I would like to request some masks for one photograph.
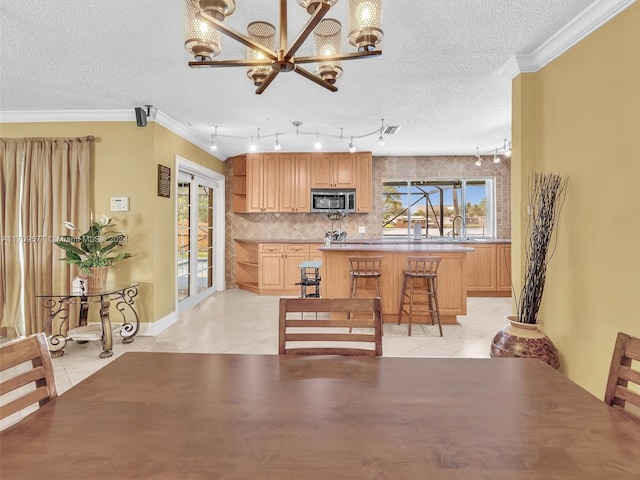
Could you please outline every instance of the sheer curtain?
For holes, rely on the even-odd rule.
[[[90,216],[90,162],[93,137],[79,138],[30,138],[0,139],[0,331],[9,337],[32,334],[43,330],[48,316],[36,295],[69,288],[71,279],[71,270],[67,264],[58,260],[64,255],[61,250],[54,245],[55,237],[65,234],[64,221],[71,221],[77,224],[87,224]]]

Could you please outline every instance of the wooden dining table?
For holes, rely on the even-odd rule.
[[[272,479],[285,480],[400,479],[469,480],[497,479],[620,480],[640,478],[640,424],[617,412],[546,364],[534,359],[468,359],[339,357],[129,352],[118,358],[31,415],[0,433],[0,478],[5,479]]]

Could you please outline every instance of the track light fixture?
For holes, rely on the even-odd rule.
[[[385,141],[383,136],[384,128],[385,130],[384,123],[384,119],[381,119],[381,123],[380,134],[378,140],[378,144],[379,146],[383,146],[385,143]]]
[[[482,165],[482,160],[479,153],[479,149],[477,146],[476,153],[476,159],[475,165],[479,167],[480,166]]]
[[[500,163],[502,159],[500,155],[500,150],[503,151],[502,155],[505,158],[511,158],[511,141],[506,139],[505,139],[503,145],[494,149],[485,152],[484,155],[489,155],[493,152],[493,163],[496,164]],[[483,161],[480,155],[479,148],[478,146],[476,149],[476,161],[474,162],[476,166],[482,166]]]
[[[507,139],[505,139],[503,148],[504,150],[504,155],[506,158],[510,158],[512,153],[511,148],[511,140],[510,142],[509,140],[507,144]]]
[[[217,134],[217,126],[215,126],[214,132],[215,133],[211,134],[211,141],[210,150],[213,151],[217,151],[218,147],[217,146],[216,140]]]
[[[250,151],[257,151],[259,140],[273,138],[272,149],[279,151],[284,147],[280,140],[284,136],[292,135],[299,136],[314,136],[313,149],[320,150],[323,148],[322,138],[334,139],[348,142],[348,149],[350,153],[355,153],[357,150],[355,142],[359,139],[370,137],[376,135],[380,141],[384,144],[386,134],[395,134],[402,126],[389,126],[385,127],[383,122],[383,127],[358,135],[345,135],[342,128],[340,128],[340,135],[321,132],[317,130],[312,132],[301,130],[302,122],[296,121],[291,123],[296,130],[290,131],[276,131],[272,133],[262,134],[260,128],[257,129],[257,135],[248,135],[223,133],[225,129],[216,125],[211,136],[211,149],[218,148],[218,144],[221,138],[238,139],[244,139],[251,142],[249,144]],[[229,127],[226,131],[233,130]]]
[[[353,143],[353,137],[352,135],[349,145],[349,151],[350,153],[354,153],[356,152],[356,148]]]

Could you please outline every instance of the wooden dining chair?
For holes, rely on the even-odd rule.
[[[624,412],[640,423],[640,338],[633,337],[619,331],[615,344],[605,395],[605,403]],[[629,381],[636,386],[635,391],[629,388]]]
[[[2,374],[0,382],[0,395],[4,396],[9,401],[0,407],[0,420],[19,411],[37,403],[42,406],[57,396],[54,374],[46,337],[44,333],[38,333],[25,338],[14,340],[0,346],[0,370]],[[30,389],[28,384],[34,384]]]
[[[296,355],[359,355],[382,356],[382,310],[380,297],[369,298],[281,298],[279,313],[279,354]]]

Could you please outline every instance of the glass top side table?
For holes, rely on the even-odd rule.
[[[102,344],[102,352],[98,355],[103,359],[113,355],[112,346],[114,333],[119,333],[122,338],[122,343],[132,343],[138,332],[140,324],[138,314],[134,307],[135,299],[138,294],[138,283],[130,282],[110,283],[103,289],[80,293],[72,293],[71,289],[57,290],[47,294],[35,295],[40,298],[43,306],[48,311],[49,317],[44,328],[45,333],[51,329],[51,334],[48,338],[49,346],[52,358],[64,355],[64,349],[68,340],[73,340],[83,343],[93,340],[100,340]],[[100,310],[100,324],[87,324],[89,306],[93,303],[99,304]],[[111,301],[116,301],[115,306],[122,316],[122,323],[113,329],[109,316]],[[69,330],[69,318],[71,305],[79,305],[78,326]],[[56,319],[59,324],[56,332],[52,331]]]

